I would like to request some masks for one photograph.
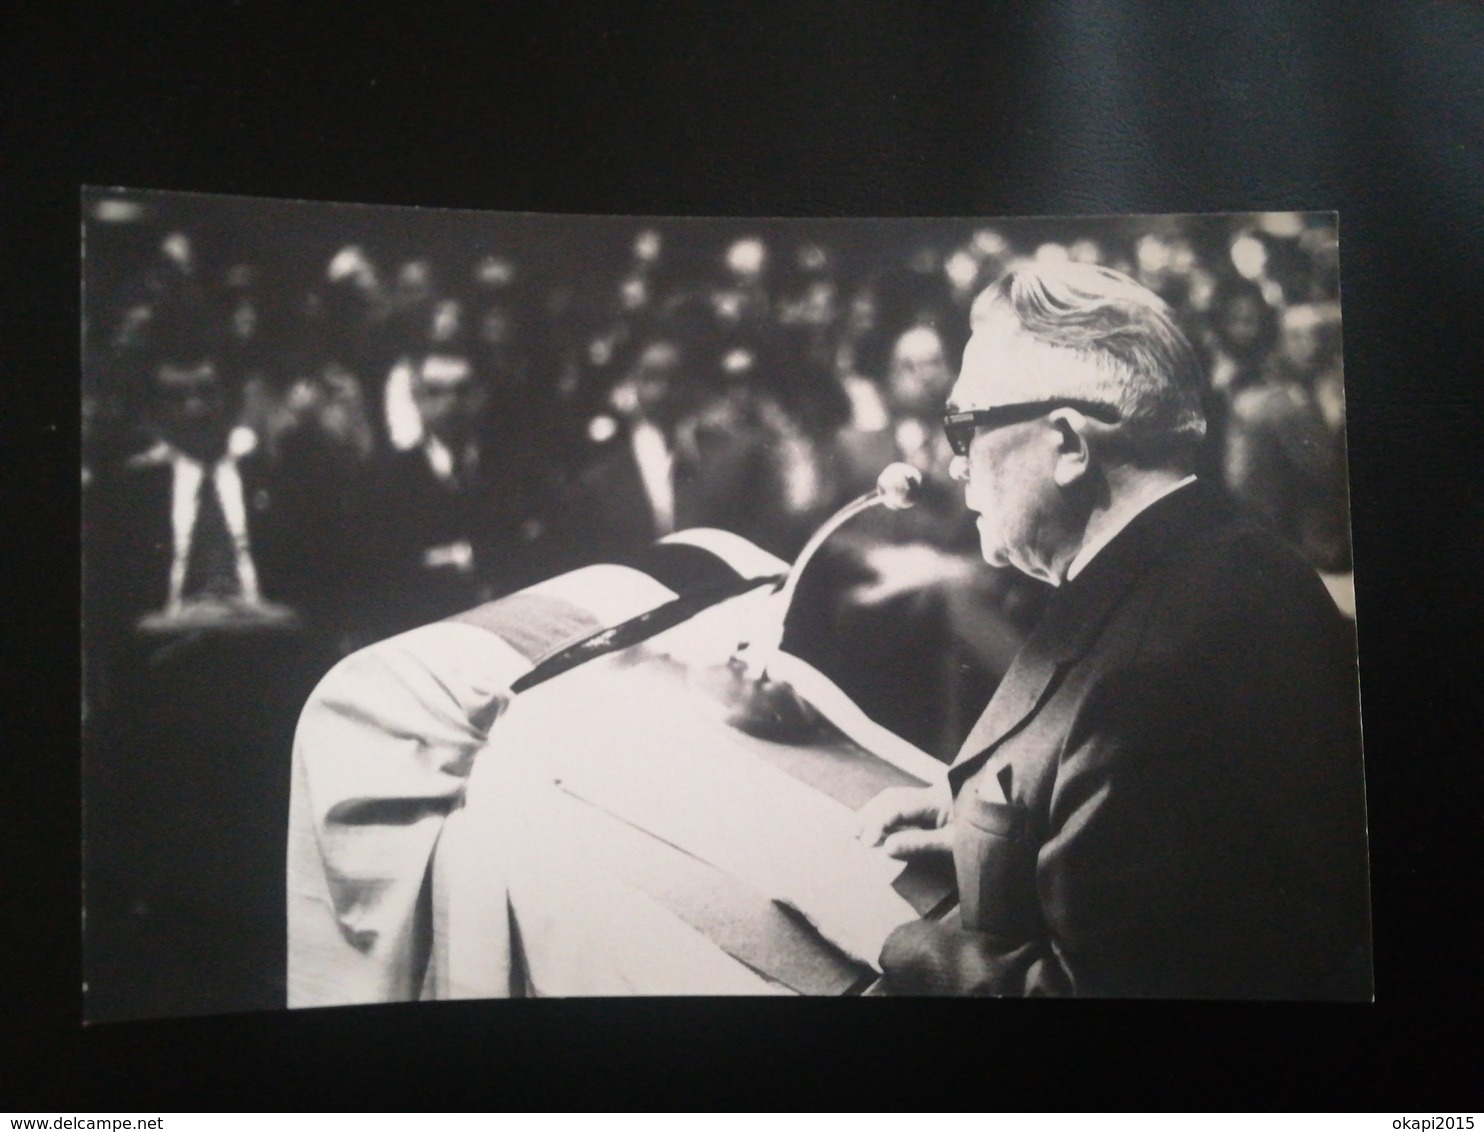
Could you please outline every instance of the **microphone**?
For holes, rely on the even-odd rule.
[[[904,462],[896,462],[887,466],[878,477],[876,488],[872,495],[884,506],[892,510],[905,510],[915,506],[921,497],[923,486],[923,475],[916,467]]]
[[[776,615],[764,624],[765,632],[754,635],[753,641],[739,643],[738,652],[754,644],[763,644],[768,652],[758,668],[760,650],[754,650],[747,664],[765,675],[767,660],[781,641],[787,615],[802,573],[825,541],[841,526],[856,515],[878,504],[892,510],[905,510],[913,507],[920,497],[923,481],[922,473],[910,464],[897,462],[887,466],[879,475],[875,487],[843,507],[818,528],[805,545],[783,581],[776,589]]]
[[[842,507],[815,531],[769,599],[769,606],[749,639],[738,643],[725,667],[729,675],[726,697],[735,704],[728,721],[745,732],[783,741],[804,736],[818,723],[817,713],[795,695],[787,685],[769,680],[768,668],[779,650],[787,619],[802,574],[825,541],[851,518],[877,505],[899,511],[909,509],[920,500],[924,475],[910,464],[896,462],[883,469],[874,488]]]

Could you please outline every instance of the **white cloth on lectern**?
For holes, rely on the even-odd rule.
[[[441,621],[386,640],[342,660],[318,685],[301,714],[294,744],[288,863],[288,1003],[291,1007],[406,1000],[418,997],[431,934],[427,907],[421,907],[427,872],[445,818],[461,802],[466,780],[495,720],[510,702],[509,684],[530,669],[529,662],[494,633],[468,624]]]

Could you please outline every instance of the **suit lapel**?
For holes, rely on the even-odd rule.
[[[621,448],[615,451],[613,460],[602,469],[601,489],[607,496],[605,507],[612,517],[608,520],[615,530],[627,535],[640,531],[645,532],[645,542],[654,539],[658,534],[654,510],[634,448],[632,432],[624,432]]]
[[[1038,711],[1060,681],[1061,675],[1091,647],[1107,621],[1132,586],[1156,561],[1181,547],[1194,532],[1216,521],[1223,509],[1216,492],[1199,481],[1157,501],[1138,516],[1074,580],[1058,588],[1036,628],[1012,664],[982,715],[972,728],[948,774],[955,790],[992,756],[997,747],[1020,728]]]
[[[635,540],[637,532],[645,532],[643,542],[656,538],[654,515],[633,448],[631,433],[626,430],[611,442],[607,451],[589,467],[582,477],[582,487],[595,524],[612,538],[626,544]]]
[[[1017,655],[986,708],[967,736],[949,773],[954,791],[989,758],[1000,743],[1020,728],[1039,708],[1054,687],[1064,667],[1058,650],[1052,647],[1052,610],[1048,609],[1040,624]]]

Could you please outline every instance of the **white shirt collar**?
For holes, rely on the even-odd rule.
[[[675,518],[674,511],[675,505],[673,477],[674,455],[662,431],[650,422],[641,419],[634,423],[631,430],[631,443],[634,456],[653,514],[657,533],[663,535],[673,532]]]
[[[1165,487],[1144,500],[1141,505],[1105,527],[1096,537],[1085,542],[1072,561],[1066,575],[1066,580],[1070,581],[1086,568],[1089,562],[1120,533],[1132,520],[1159,500],[1195,481],[1197,477],[1193,474]]]
[[[450,450],[436,437],[431,434],[426,434],[423,439],[423,449],[431,469],[436,477],[446,483],[454,478],[454,459]]]
[[[460,461],[449,447],[430,432],[423,437],[422,446],[428,463],[436,478],[445,483],[455,482],[459,473],[471,471],[477,462],[479,453],[476,445],[471,442],[465,447]]]

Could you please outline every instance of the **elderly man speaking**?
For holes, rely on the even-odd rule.
[[[1106,268],[1071,264],[1013,269],[976,299],[972,335],[944,420],[969,508],[976,512],[984,559],[1051,583],[1056,594],[951,767],[946,792],[890,790],[866,809],[861,837],[897,857],[952,853],[961,906],[945,920],[906,923],[889,937],[881,957],[887,988],[897,993],[1212,998],[1371,998],[1365,828],[1354,638],[1316,574],[1277,538],[1244,522],[1193,470],[1205,431],[1197,357],[1161,300],[1129,278]]]

